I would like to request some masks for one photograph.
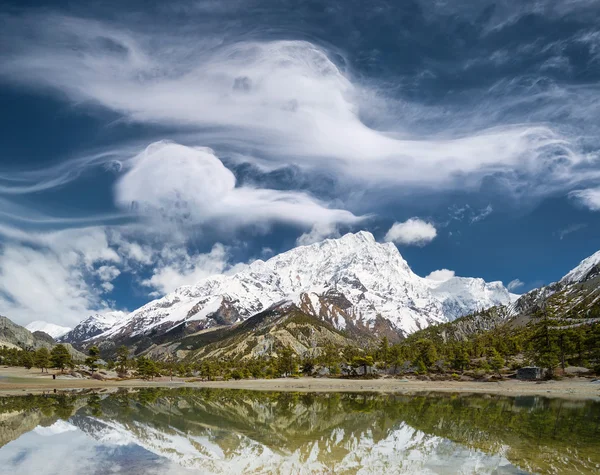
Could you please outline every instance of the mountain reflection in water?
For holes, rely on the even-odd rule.
[[[437,474],[598,473],[600,469],[600,403],[595,401],[577,401],[531,397],[434,394],[409,395],[268,393],[236,390],[151,388],[109,394],[47,395],[0,398],[0,472],[15,474],[94,474],[117,473],[141,474],[220,473],[234,474],[261,473],[376,473]]]

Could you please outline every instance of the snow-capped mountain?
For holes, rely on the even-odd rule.
[[[69,341],[78,341],[95,337],[109,339],[163,333],[183,323],[197,330],[220,325],[228,325],[248,318],[274,305],[286,301],[294,304],[305,312],[327,320],[340,330],[352,325],[371,330],[382,321],[400,334],[408,334],[432,324],[445,322],[478,309],[511,302],[515,298],[500,282],[486,283],[482,279],[460,278],[456,277],[444,282],[436,282],[420,277],[413,272],[392,243],[378,244],[369,232],[358,232],[307,246],[298,247],[265,261],[257,260],[236,274],[211,276],[193,285],[181,287],[160,299],[151,302],[106,326],[103,333],[86,329],[96,320],[85,320],[68,335]]]
[[[372,466],[395,467],[394,474],[436,473],[429,468],[444,466],[452,473],[498,473],[498,470],[514,468],[503,454],[490,454],[462,446],[447,439],[418,430],[405,423],[398,424],[376,438],[371,430],[346,431],[342,428],[335,428],[325,435],[321,435],[317,441],[302,437],[303,444],[293,447],[274,448],[243,433],[230,433],[218,428],[196,429],[181,431],[174,427],[163,428],[139,422],[135,424],[86,416],[77,416],[72,419],[78,429],[95,439],[99,445],[111,448],[134,445],[189,470],[198,470],[205,474],[286,473],[353,473],[358,469]],[[452,460],[446,460],[448,451],[452,450]],[[223,439],[229,442],[225,447]]]
[[[481,278],[453,277],[445,281],[439,282],[434,281],[431,290],[433,294],[442,304],[444,314],[448,320],[453,320],[459,317],[481,310],[495,306],[511,303],[517,300],[520,295],[510,293],[506,287],[499,281],[487,283]]]
[[[599,251],[580,262],[580,264],[573,269],[559,281],[564,284],[570,284],[585,281],[600,275],[600,251]]]
[[[56,339],[72,330],[70,327],[66,327],[50,323],[43,321],[34,321],[30,323],[24,327],[31,332],[41,331],[49,335],[53,338]]]
[[[71,330],[65,333],[58,338],[59,341],[68,342],[79,342],[87,340],[96,336],[115,326],[119,321],[119,320],[124,318],[127,314],[121,311],[114,311],[101,314],[92,315],[81,322]]]
[[[510,315],[529,315],[552,300],[552,305],[563,314],[577,307],[583,314],[595,302],[600,298],[600,289],[597,282],[600,272],[600,251],[599,251],[584,259],[558,281],[539,288],[534,289],[523,295],[510,307]],[[596,285],[587,285],[592,281],[596,281]]]

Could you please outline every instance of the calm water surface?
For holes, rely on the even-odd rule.
[[[411,396],[405,395],[264,393],[233,390],[195,389],[152,389],[129,392],[10,397],[0,398],[0,472],[8,474],[178,474],[214,473],[241,474],[254,473],[445,474],[600,473],[600,402],[576,401],[530,397],[511,398],[499,396],[432,394]]]

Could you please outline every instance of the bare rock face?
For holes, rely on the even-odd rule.
[[[0,316],[0,346],[5,346],[19,348],[27,350],[36,350],[42,347],[50,349],[56,345],[57,343],[51,336],[43,332],[37,331],[33,333],[21,326],[16,324],[6,317]],[[81,361],[85,359],[85,355],[77,350],[70,344],[64,344],[74,360]]]
[[[42,347],[51,348],[55,343],[53,339],[44,333],[39,332],[35,335],[25,328],[16,324],[6,317],[0,316],[0,346],[5,345],[11,347],[16,347],[24,349],[36,350]]]

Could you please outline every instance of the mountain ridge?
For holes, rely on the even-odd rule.
[[[337,330],[361,333],[368,330],[375,335],[400,338],[429,325],[446,322],[480,309],[512,302],[516,297],[499,282],[487,283],[481,278],[453,277],[443,282],[426,279],[415,274],[393,243],[378,243],[370,232],[361,232],[298,247],[265,260],[254,261],[236,273],[210,276],[193,285],[186,285],[125,315],[119,315],[104,326],[98,325],[101,315],[89,317],[60,340],[75,343],[84,343],[103,340],[122,341],[167,333],[183,325],[187,334],[212,328],[237,324],[279,303],[289,302],[306,314],[317,317],[329,323]]]

